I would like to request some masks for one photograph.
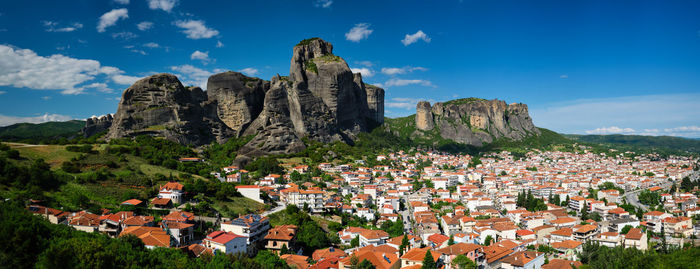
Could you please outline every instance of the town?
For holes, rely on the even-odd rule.
[[[192,256],[238,254],[252,257],[263,251],[274,253],[291,267],[306,268],[568,268],[582,265],[579,257],[585,244],[593,243],[610,247],[636,248],[642,251],[698,245],[700,207],[697,207],[698,158],[672,156],[667,158],[611,150],[606,154],[597,154],[580,145],[578,152],[531,151],[524,156],[515,156],[509,152],[492,153],[479,157],[456,155],[427,150],[400,151],[375,157],[370,168],[366,159],[325,163],[283,163],[286,172],[249,179],[248,186],[242,183],[248,171],[234,165],[212,172],[212,178],[234,185],[239,195],[269,205],[266,211],[240,215],[232,218],[199,216],[186,210],[197,204],[194,193],[180,182],[172,181],[159,186],[157,195],[149,201],[129,198],[120,205],[126,211],[68,212],[42,206],[39,201],[32,201],[26,209],[56,224],[67,225],[81,231],[106,234],[112,237],[137,236],[147,248],[178,248]],[[203,159],[182,157],[179,162],[199,162]],[[156,216],[139,212],[164,212]]]

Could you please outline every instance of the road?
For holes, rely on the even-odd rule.
[[[285,205],[280,202],[277,203],[278,206],[268,211],[263,212],[263,213],[260,215],[265,216],[279,212],[285,209],[286,208]]]
[[[636,207],[643,209],[644,211],[648,211],[649,209],[647,206],[639,202],[638,198],[638,194],[645,189],[640,189],[638,190],[633,191],[629,192],[626,192],[625,195],[624,195],[628,203]],[[671,182],[667,182],[663,184],[662,183],[661,187],[666,190],[671,188],[669,187],[671,187],[673,183]]]

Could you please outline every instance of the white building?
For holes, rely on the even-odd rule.
[[[236,186],[236,190],[243,196],[245,197],[261,203],[265,203],[264,202],[260,197],[260,186],[252,185],[242,185],[240,186]]]
[[[203,240],[203,244],[214,251],[218,250],[219,251],[226,254],[245,253],[247,252],[247,248],[246,244],[247,238],[243,236],[237,235],[233,233],[229,233],[221,231],[216,231],[211,233]]]

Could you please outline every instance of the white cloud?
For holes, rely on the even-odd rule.
[[[367,39],[369,36],[373,31],[373,30],[368,28],[371,26],[369,23],[358,23],[345,34],[346,39],[353,42],[359,42],[360,40]]]
[[[204,21],[200,20],[187,20],[185,21],[176,21],[175,24],[178,27],[184,29],[182,32],[186,34],[187,38],[194,39],[203,39],[210,38],[219,34],[220,33],[216,30],[206,27]]]
[[[143,55],[147,55],[147,53],[145,51],[136,49],[132,49],[131,52],[132,52]]]
[[[112,38],[116,39],[129,40],[137,37],[139,36],[131,32],[125,31],[123,32],[114,33],[110,36],[112,36]]]
[[[95,60],[73,58],[58,54],[46,57],[37,55],[33,50],[21,49],[0,44],[0,86],[10,86],[19,88],[23,87],[40,90],[62,90],[62,94],[80,94],[87,88],[81,84],[95,80],[99,76],[107,76],[117,83],[122,84],[127,81],[131,82],[135,81],[134,77],[125,76],[123,71],[115,67],[103,66]]]
[[[431,41],[431,38],[426,35],[421,29],[414,34],[408,35],[410,34],[406,34],[404,39],[400,41],[406,46],[407,46],[416,42],[420,40],[422,40],[428,43]]]
[[[362,75],[362,77],[370,77],[374,76],[374,71],[371,70],[371,69],[364,67],[360,68],[351,68],[352,73],[361,73]]]
[[[0,95],[8,93],[5,91],[0,91]]]
[[[198,50],[197,50],[191,54],[190,59],[193,60],[200,60],[204,63],[205,63],[211,60],[210,59],[208,55],[208,52],[202,52]]]
[[[315,7],[328,8],[332,5],[333,1],[331,0],[315,0],[314,3],[314,5]]]
[[[362,65],[368,67],[372,67],[374,64],[370,61],[356,61],[355,63],[359,65]]]
[[[381,72],[386,75],[391,75],[404,74],[409,73],[415,71],[426,71],[429,69],[421,67],[417,67],[405,66],[406,67],[396,68],[383,68],[382,67]]]
[[[238,71],[242,73],[243,73],[249,76],[254,76],[258,74],[259,72],[259,70],[258,69],[249,67],[250,68],[245,68]]]
[[[171,11],[178,2],[177,0],[148,0],[148,2],[149,8],[153,10],[160,9],[167,12],[171,12]]]
[[[425,101],[425,99],[409,98],[391,98],[390,101],[386,102],[386,106],[392,108],[398,108],[408,110],[415,109],[418,102],[421,101]],[[433,101],[431,100],[426,100],[431,102]]]
[[[427,80],[413,79],[400,79],[392,78],[387,81],[383,84],[381,84],[385,87],[399,86],[416,85],[420,85],[430,87],[436,87],[431,82]]]
[[[113,82],[123,85],[131,85],[141,78],[141,77],[130,76],[124,75],[115,75],[111,77]]]
[[[567,74],[564,74],[560,75],[560,78],[563,79],[567,79],[568,77],[568,75]]]
[[[209,77],[215,73],[222,72],[225,70],[218,69],[214,69],[214,72],[198,68],[191,65],[182,65],[180,66],[171,66],[170,69],[179,73],[176,74],[181,81],[184,85],[193,85],[198,86],[205,90],[206,90],[206,85]]]
[[[148,43],[143,44],[144,47],[151,48],[158,48],[161,46],[158,43],[150,42]]]
[[[99,32],[105,32],[105,29],[116,24],[118,20],[128,18],[128,11],[125,7],[120,9],[114,9],[102,15],[99,19],[97,30]]]
[[[217,41],[216,47],[219,48],[225,47],[224,46],[224,45],[221,41]]]
[[[45,27],[47,32],[71,32],[82,28],[84,24],[78,23],[73,23],[69,25],[71,26],[60,26],[58,22],[48,21],[43,21],[43,23]]]
[[[628,134],[635,133],[635,130],[631,128],[622,128],[615,126],[611,126],[609,127],[604,127],[598,128],[591,130],[586,130],[585,133],[588,134]]]
[[[576,133],[581,134],[598,129],[602,126],[618,126],[622,129],[629,128],[635,130],[633,134],[660,135],[682,134],[689,137],[700,137],[700,132],[696,132],[697,136],[691,136],[687,133],[692,132],[692,126],[700,126],[700,98],[700,94],[677,94],[634,96],[592,99],[582,99],[559,103],[532,105],[530,111],[535,125],[564,133]],[[682,126],[689,127],[684,130]]]
[[[130,2],[130,0],[114,0],[115,2],[119,4],[128,5]]]
[[[6,126],[18,123],[40,123],[58,121],[66,121],[71,120],[74,118],[69,116],[56,114],[50,114],[46,113],[42,116],[28,117],[23,117],[0,115],[0,126]]]
[[[51,99],[53,97],[48,96],[44,96],[42,97],[40,98],[47,101]]]
[[[145,31],[151,29],[153,27],[154,23],[149,21],[144,21],[137,24],[137,28],[141,31]]]

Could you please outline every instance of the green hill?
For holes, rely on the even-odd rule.
[[[565,136],[576,141],[588,143],[615,146],[621,150],[632,150],[639,149],[666,152],[675,154],[688,152],[691,153],[700,153],[700,140],[677,137],[665,136],[653,136],[631,135],[582,135],[566,134]]]
[[[14,141],[35,142],[48,139],[67,138],[75,137],[85,125],[85,121],[75,120],[60,122],[49,122],[37,124],[29,123],[19,123],[4,127],[0,127],[0,140],[5,141]]]

